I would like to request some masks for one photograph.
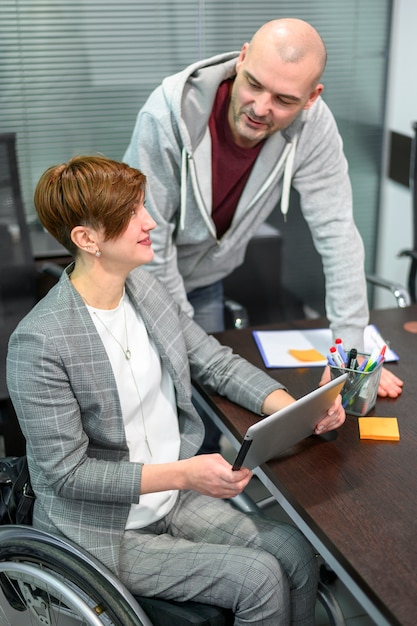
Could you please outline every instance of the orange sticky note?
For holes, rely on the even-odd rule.
[[[318,351],[314,349],[308,349],[304,350],[296,349],[289,349],[288,352],[295,358],[300,361],[307,362],[321,361],[326,360],[326,357],[324,356]]]
[[[389,441],[399,441],[400,438],[399,429],[397,418],[393,417],[392,418],[386,417],[358,417],[360,438],[363,439],[384,440]]]

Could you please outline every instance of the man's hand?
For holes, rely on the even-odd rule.
[[[381,376],[378,391],[378,396],[383,397],[397,398],[402,393],[403,381],[396,376],[389,370],[383,367],[381,372]],[[321,386],[331,380],[330,372],[330,367],[327,365],[323,372],[319,385]]]
[[[378,389],[378,396],[383,397],[397,398],[402,392],[403,385],[403,381],[393,374],[391,370],[384,368],[382,368],[380,381]]]

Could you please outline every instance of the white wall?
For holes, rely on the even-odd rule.
[[[412,137],[411,122],[417,120],[417,0],[394,0],[394,10],[389,67],[387,114],[386,126],[388,131],[393,131]],[[408,248],[412,245],[412,216],[411,195],[409,189],[385,177],[382,183],[381,209],[378,238],[377,274],[406,286],[409,266],[409,262],[406,258],[398,259],[397,255],[400,250]],[[375,308],[390,307],[396,305],[393,297],[387,291],[378,289],[376,294]]]

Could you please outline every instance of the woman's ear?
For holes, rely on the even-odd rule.
[[[85,226],[77,226],[72,229],[71,234],[71,239],[74,244],[80,249],[89,252],[95,252],[97,245],[95,240],[93,231],[89,228]]]

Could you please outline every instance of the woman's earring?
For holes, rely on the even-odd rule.
[[[101,252],[102,251],[98,250],[95,252],[95,256],[97,257],[100,257],[101,256]]]

